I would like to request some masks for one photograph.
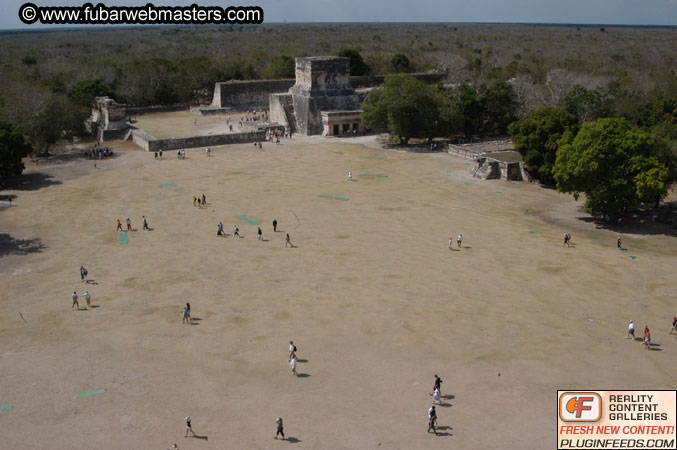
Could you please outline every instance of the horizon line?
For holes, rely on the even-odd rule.
[[[283,22],[266,22],[259,24],[150,24],[79,25],[60,25],[56,24],[40,25],[36,28],[25,27],[21,28],[0,28],[0,34],[7,33],[36,33],[45,32],[78,31],[151,28],[172,27],[182,28],[199,27],[258,27],[268,25],[278,26],[319,25],[502,25],[556,27],[584,27],[588,28],[597,27],[628,28],[677,28],[677,24],[673,25],[663,24],[627,24],[593,23],[557,22],[450,22],[425,21],[409,22],[405,21],[339,22]]]

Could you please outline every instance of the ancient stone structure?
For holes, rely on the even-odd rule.
[[[295,80],[291,79],[284,79],[280,80],[261,80],[245,81],[233,80],[226,82],[215,83],[212,103],[207,111],[214,109],[221,109],[226,110],[231,109],[236,111],[268,109],[269,103],[269,96],[273,93],[284,93],[294,85]]]
[[[250,110],[264,110],[269,108],[269,95],[274,94],[286,94],[295,83],[296,79],[282,79],[278,80],[251,80],[247,81],[237,80],[215,83],[212,102],[207,106],[191,108],[196,114],[206,115],[213,114],[221,114],[235,111],[240,112]],[[352,87],[359,90],[364,94],[370,89],[379,86],[384,82],[385,76],[381,75],[371,76],[349,76],[348,81]],[[428,84],[432,84],[442,81],[446,78],[447,73],[426,73],[422,74],[410,74],[414,77]],[[359,100],[364,100],[364,96]]]
[[[270,99],[270,117],[271,121],[281,124],[295,132],[306,135],[314,135],[323,134],[323,119],[322,112],[341,112],[344,116],[352,114],[350,121],[351,125],[361,126],[361,112],[359,108],[360,102],[355,90],[350,83],[348,58],[324,56],[320,57],[312,57],[296,58],[296,82],[286,94],[271,94]],[[337,123],[331,122],[331,131],[335,130],[333,125],[339,124],[338,135],[342,133],[344,122]],[[330,114],[326,114],[328,126],[332,118]]]
[[[530,181],[530,178],[526,170],[523,162],[507,162],[494,159],[490,157],[478,157],[475,161],[470,173],[474,176],[484,180],[491,179],[497,179],[517,181]]]
[[[116,103],[113,99],[105,96],[95,98],[95,103],[90,117],[85,123],[89,131],[100,141],[119,139],[123,139],[129,129],[126,105]]]
[[[182,137],[162,138],[156,138],[144,131],[139,129],[135,129],[131,131],[131,138],[135,144],[148,151],[152,152],[161,150],[166,151],[171,150],[192,148],[209,147],[231,144],[257,142],[261,142],[265,140],[266,134],[265,130],[237,133]]]
[[[323,131],[322,129],[322,136],[333,136],[361,134],[364,130],[361,121],[361,111],[322,111],[321,114]]]

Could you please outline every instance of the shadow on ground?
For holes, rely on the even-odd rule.
[[[6,233],[0,233],[0,257],[11,255],[24,255],[41,252],[47,247],[37,238],[31,239],[17,239]]]
[[[45,187],[62,184],[61,180],[57,180],[51,175],[38,172],[34,172],[30,173],[24,174],[22,176],[14,178],[8,182],[7,188],[9,189],[23,191],[31,191],[38,190]]]

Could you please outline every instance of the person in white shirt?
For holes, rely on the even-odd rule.
[[[457,238],[457,246],[460,248],[462,244],[463,235],[461,234],[459,234]]]
[[[298,376],[298,374],[296,370],[297,364],[297,359],[295,355],[294,355],[291,360],[290,362],[292,374],[296,376]]]
[[[635,330],[634,322],[631,320],[629,324],[628,331],[628,332],[625,338],[627,339],[630,338],[634,340],[635,338],[634,332]]]
[[[292,340],[289,343],[289,361],[291,361],[293,357],[297,356],[296,355],[295,353],[297,349]]]
[[[348,173],[348,180],[351,181],[352,181],[352,171],[349,170]]]
[[[452,245],[453,239],[454,238],[450,237],[448,242],[448,246],[449,250],[452,250]]]
[[[84,294],[84,297],[86,301],[87,306],[90,306],[91,295],[87,289]]]

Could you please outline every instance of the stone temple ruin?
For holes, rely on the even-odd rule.
[[[355,89],[350,85],[349,58],[323,56],[296,58],[296,82],[285,94],[271,94],[269,107],[271,120],[299,134],[331,136],[345,134],[353,134],[362,131],[360,101]]]
[[[99,141],[119,139],[129,139],[148,151],[211,146],[260,141],[265,140],[267,130],[286,129],[296,134],[333,136],[350,135],[363,132],[360,105],[365,99],[369,90],[382,84],[385,76],[349,76],[349,58],[329,56],[296,58],[296,79],[232,81],[215,83],[212,104],[192,107],[184,105],[133,107],[117,103],[108,97],[98,97],[86,125]],[[268,121],[244,122],[241,131],[220,134],[198,135],[164,138],[156,138],[146,131],[135,126],[130,117],[143,114],[184,110],[189,110],[196,116],[269,111]],[[447,76],[443,73],[427,73],[411,75],[429,84],[440,82]]]

